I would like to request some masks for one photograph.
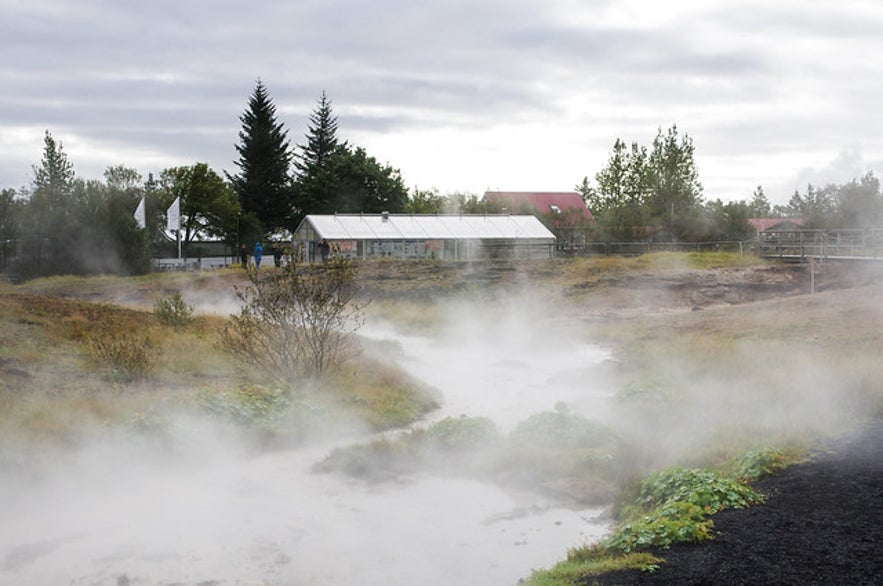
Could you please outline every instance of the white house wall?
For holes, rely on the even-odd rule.
[[[352,258],[390,257],[395,258],[425,258],[459,260],[489,257],[547,258],[554,256],[555,236],[533,216],[491,215],[307,215],[294,234],[306,259],[316,260],[316,243],[325,238],[336,253]]]

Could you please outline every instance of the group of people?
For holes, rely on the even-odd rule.
[[[255,244],[253,253],[255,265],[255,267],[259,269],[262,263],[263,249],[261,242],[260,241]],[[280,268],[282,259],[282,249],[277,245],[273,245],[272,250],[275,266]],[[247,267],[249,254],[246,245],[242,244],[240,248],[240,258],[243,269]]]
[[[322,262],[326,262],[330,254],[331,247],[326,239],[322,239],[317,246],[318,251],[321,258]],[[263,247],[259,240],[255,245],[253,253],[255,265],[256,269],[260,269],[263,255]],[[272,248],[275,266],[280,268],[282,259],[282,251],[280,247],[274,244]],[[245,244],[242,244],[240,248],[240,258],[243,269],[248,266],[248,250]]]

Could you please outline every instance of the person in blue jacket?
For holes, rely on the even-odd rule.
[[[255,246],[254,255],[255,262],[256,268],[260,268],[262,258],[262,254],[263,250],[260,242],[257,242]]]

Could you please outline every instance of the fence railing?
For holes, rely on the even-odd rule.
[[[761,233],[757,242],[758,254],[767,257],[792,258],[804,258],[877,259],[883,258],[883,229],[849,229],[833,230],[811,229],[770,231]]]
[[[694,243],[676,242],[593,242],[577,245],[579,246],[570,245],[558,246],[558,256],[570,256],[577,255],[582,256],[607,255],[636,256],[656,252],[730,252],[743,254],[752,250],[754,244],[750,241],[715,241]]]

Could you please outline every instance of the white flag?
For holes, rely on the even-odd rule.
[[[146,228],[145,200],[146,199],[142,197],[136,210],[134,213],[134,218],[138,227],[142,229]]]
[[[180,199],[178,196],[167,210],[167,230],[172,231],[180,231]]]

